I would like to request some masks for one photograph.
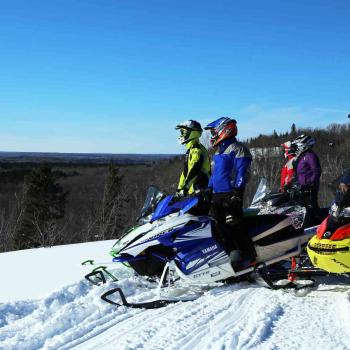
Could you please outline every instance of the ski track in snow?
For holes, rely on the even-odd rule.
[[[348,349],[350,342],[350,330],[346,327],[330,327],[336,314],[338,326],[350,324],[350,292],[313,291],[302,297],[295,296],[295,292],[273,291],[245,283],[216,288],[206,293],[197,300],[170,305],[164,308],[151,310],[129,309],[125,307],[116,308],[102,302],[99,297],[103,291],[111,287],[112,283],[102,287],[91,287],[84,281],[64,288],[39,301],[23,301],[0,305],[0,349],[12,350],[57,349],[73,349],[77,350],[100,349],[182,349],[186,350],[199,349],[286,349],[297,348],[306,349],[313,347],[320,349],[329,349],[330,343],[334,349]],[[125,290],[128,298],[137,295],[136,300],[152,296],[150,292],[144,292],[148,283],[136,278],[128,278],[116,284]]]
[[[89,285],[85,280],[61,287],[41,299],[0,303],[0,350],[116,350],[132,350],[136,349],[151,350],[169,349],[200,350],[256,349],[260,350],[309,349],[325,350],[332,349],[350,349],[350,287],[337,286],[335,282],[328,285],[319,285],[316,290],[296,291],[272,291],[247,282],[219,287],[210,290],[194,301],[172,304],[160,309],[146,310],[112,306],[102,301],[99,296],[105,291],[117,286],[123,289],[129,301],[138,301],[152,298],[155,294],[155,284],[134,276],[121,267],[117,276],[123,276],[122,280],[97,287]]]
[[[251,284],[243,283],[215,288],[194,301],[172,304],[164,308],[151,310],[129,309],[125,307],[116,308],[101,301],[99,297],[103,290],[112,287],[112,283],[102,287],[91,287],[84,281],[53,293],[42,300],[10,303],[1,305],[0,349],[12,350],[59,349],[91,350],[100,349],[181,349],[185,350],[202,349],[308,349],[312,347],[319,349],[329,349],[331,343],[333,349],[348,349],[350,342],[350,330],[346,327],[338,327],[350,323],[350,292],[313,291],[302,297],[297,297],[293,291],[273,291]],[[128,278],[117,283],[127,292],[127,298],[137,300],[150,297],[152,292],[144,291],[147,283],[135,278]],[[337,314],[337,325],[329,327],[333,322]]]

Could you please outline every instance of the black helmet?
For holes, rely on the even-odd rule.
[[[188,120],[184,122],[179,124],[174,128],[177,129],[187,129],[193,131],[198,131],[202,132],[202,128],[200,123],[194,120]]]
[[[315,141],[311,136],[305,135],[301,135],[295,139],[292,143],[296,148],[297,149],[297,153],[300,154],[306,151],[307,150],[312,148],[315,143]]]

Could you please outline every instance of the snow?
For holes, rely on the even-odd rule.
[[[146,310],[112,306],[102,301],[99,296],[105,291],[117,286],[123,289],[128,299],[132,301],[148,299],[155,295],[154,284],[134,275],[132,271],[121,265],[111,264],[108,252],[114,241],[105,241],[20,251],[0,254],[2,281],[0,291],[0,349],[13,350],[56,349],[94,350],[99,349],[183,349],[187,350],[218,349],[350,349],[350,289],[335,278],[311,291],[272,291],[252,283],[245,282],[213,288],[194,301],[176,303],[160,309]],[[119,282],[110,282],[102,286],[92,286],[82,277],[95,266],[81,266],[81,261],[90,258],[108,264],[121,277]]]
[[[50,248],[43,248],[23,250],[19,251],[0,254],[0,268],[2,280],[7,282],[13,288],[1,288],[0,293],[0,302],[29,298],[39,298],[44,296],[53,290],[62,286],[79,281],[86,270],[91,270],[91,267],[82,266],[81,262],[92,257],[104,264],[111,264],[111,257],[107,254],[115,241],[90,242],[83,244],[77,244],[57,246]]]

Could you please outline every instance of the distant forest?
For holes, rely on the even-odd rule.
[[[120,164],[92,160],[81,162],[77,160],[63,161],[36,161],[31,158],[25,161],[0,159],[0,252],[35,247],[117,238],[129,227],[133,225],[145,198],[147,189],[151,184],[170,194],[175,192],[183,164],[183,156],[166,156],[144,162],[141,157],[137,162],[130,163],[126,161]],[[261,177],[266,177],[272,189],[278,189],[280,170],[284,162],[282,148],[278,148],[284,141],[291,140],[301,134],[309,134],[316,139],[315,150],[320,158],[323,171],[319,199],[321,205],[327,206],[333,197],[336,182],[343,170],[349,166],[350,134],[350,124],[333,124],[324,129],[299,129],[293,124],[288,132],[281,134],[274,132],[270,135],[260,135],[245,141],[250,148],[256,150],[252,166],[252,175],[246,191],[245,206],[249,205]],[[208,144],[207,137],[204,143]]]
[[[322,169],[321,184],[319,194],[319,201],[322,206],[328,206],[334,195],[335,186],[340,176],[345,169],[350,167],[350,161],[349,157],[350,147],[350,123],[344,124],[332,124],[323,129],[319,128],[297,128],[295,124],[292,124],[290,131],[279,134],[275,131],[270,135],[259,135],[258,137],[245,140],[250,149],[260,149],[265,150],[257,155],[252,164],[252,170],[253,176],[249,188],[250,191],[255,187],[260,177],[266,177],[271,187],[277,189],[279,185],[279,178],[280,170],[285,161],[282,148],[280,148],[280,154],[276,153],[276,147],[289,140],[292,141],[298,136],[302,134],[310,135],[315,139],[316,143],[313,149],[318,155],[320,159]]]

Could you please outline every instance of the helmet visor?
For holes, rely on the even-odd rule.
[[[187,136],[190,132],[190,130],[182,128],[181,127],[180,132],[181,136]]]

